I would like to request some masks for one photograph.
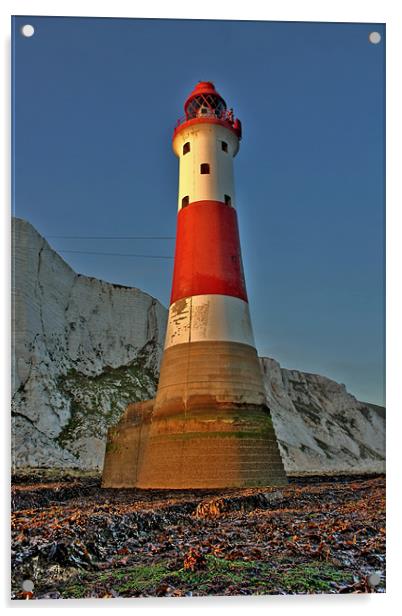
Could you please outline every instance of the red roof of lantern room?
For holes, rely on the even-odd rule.
[[[173,137],[185,126],[202,122],[218,124],[222,125],[232,130],[240,140],[242,135],[241,123],[238,118],[234,118],[233,109],[227,110],[226,102],[216,89],[212,81],[199,81],[196,85],[186,100],[184,104],[185,117],[179,119],[176,124]],[[206,97],[209,95],[213,95],[221,100],[224,110],[217,114],[212,113],[207,116],[189,117],[188,108],[192,100],[197,97]]]

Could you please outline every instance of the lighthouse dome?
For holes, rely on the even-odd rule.
[[[187,119],[202,117],[214,117],[221,118],[227,109],[225,101],[216,90],[214,84],[209,81],[199,81],[187,99],[184,105],[184,109]]]

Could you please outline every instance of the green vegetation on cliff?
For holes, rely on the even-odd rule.
[[[139,357],[128,365],[115,368],[107,367],[101,374],[94,376],[85,375],[75,370],[71,370],[65,375],[58,378],[58,386],[60,390],[70,401],[71,417],[58,436],[57,441],[63,448],[71,449],[71,445],[78,439],[82,437],[104,437],[108,427],[118,422],[122,413],[128,404],[151,398],[155,395],[157,383],[157,376],[151,369],[147,367],[143,358]]]

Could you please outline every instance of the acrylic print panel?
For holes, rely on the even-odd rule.
[[[31,17],[13,17],[13,215],[12,598],[17,599],[168,597],[230,595],[376,593],[385,591],[384,488],[385,484],[384,329],[384,78],[385,28],[383,24]]]

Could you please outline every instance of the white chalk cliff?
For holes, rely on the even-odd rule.
[[[108,426],[116,423],[127,403],[154,397],[167,320],[167,310],[155,299],[138,289],[116,285],[75,273],[27,221],[13,219],[13,351],[12,456],[13,469],[32,467],[98,469],[102,467]],[[287,473],[324,474],[385,472],[385,409],[359,402],[341,385],[325,377],[281,368],[274,359],[262,358],[261,363],[265,378],[267,397]]]
[[[167,311],[156,299],[138,289],[119,286],[75,273],[27,221],[13,219],[13,342],[12,459],[13,467],[68,467],[95,468],[102,465],[107,427],[116,422],[128,402],[148,398],[154,395],[166,327]]]
[[[345,390],[345,386],[323,376],[292,370],[283,369],[273,358],[261,358],[268,405],[271,409],[272,419],[287,474],[334,474],[385,473],[385,408],[361,402]]]

